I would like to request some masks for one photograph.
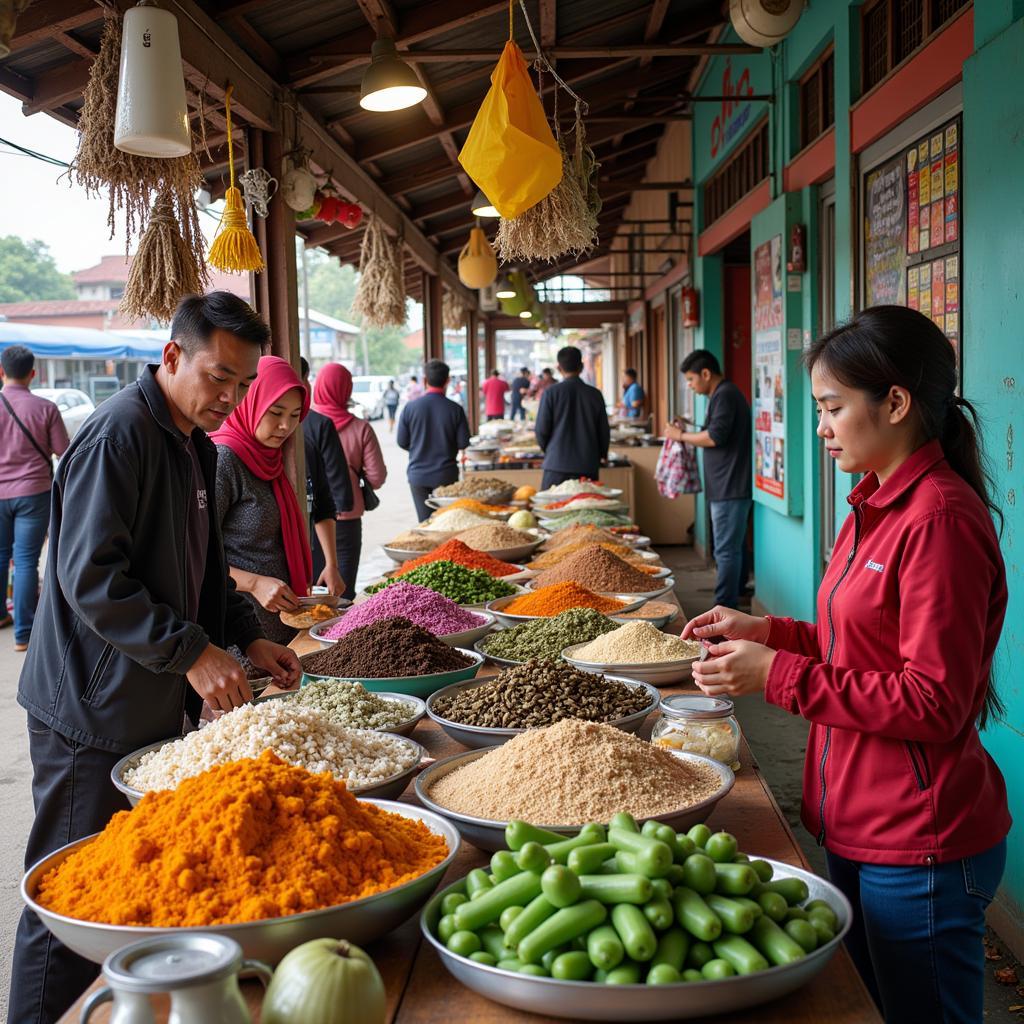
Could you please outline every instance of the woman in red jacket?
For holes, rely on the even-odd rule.
[[[980,1021],[983,1013],[983,915],[1002,878],[1010,822],[1004,779],[980,742],[978,727],[1003,710],[991,682],[991,669],[1008,601],[1004,569],[971,407],[956,395],[956,355],[942,332],[924,315],[902,307],[882,306],[864,311],[814,344],[806,354],[819,420],[817,432],[842,471],[865,475],[847,499],[852,507],[819,591],[816,625],[773,616],[755,617],[719,606],[687,623],[684,637],[726,637],[694,671],[696,682],[708,694],[740,695],[764,692],[766,700],[810,721],[803,789],[802,821],[827,851],[830,875],[854,906],[855,920],[846,945],[888,1022]]]

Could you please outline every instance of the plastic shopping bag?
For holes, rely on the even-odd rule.
[[[550,193],[562,178],[562,155],[549,127],[542,104],[529,77],[527,65],[517,44],[509,39],[491,77],[492,84],[479,110],[459,157],[462,166],[504,219],[515,219]]]

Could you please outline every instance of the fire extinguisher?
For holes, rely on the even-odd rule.
[[[683,327],[698,327],[700,322],[699,315],[699,297],[697,291],[691,287],[683,288],[681,295],[682,305],[682,323]]]
[[[794,224],[791,229],[790,240],[790,257],[787,263],[787,270],[791,273],[804,273],[806,269],[805,254],[805,230],[803,224]]]

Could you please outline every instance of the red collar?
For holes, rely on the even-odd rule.
[[[446,389],[430,386],[426,387],[426,393],[431,394],[437,394],[444,395]]]
[[[914,485],[926,472],[945,459],[940,441],[935,439],[928,442],[907,458],[896,470],[884,485],[880,485],[876,473],[869,473],[851,492],[846,499],[851,506],[866,504],[876,508],[882,508],[892,504]]]

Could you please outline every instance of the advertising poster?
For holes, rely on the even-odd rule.
[[[912,148],[907,155],[908,172],[907,187],[908,223],[907,252],[916,253],[919,249],[919,207],[920,203],[919,194],[919,173],[917,169],[917,148]]]
[[[956,256],[946,257],[945,264],[946,298],[945,303],[945,331],[948,338],[955,347],[958,343],[959,335],[959,261]]]
[[[782,235],[777,235],[754,250],[754,377],[755,485],[758,489],[781,499],[785,494],[784,464],[785,444],[785,408],[783,322],[783,307]]]
[[[907,249],[907,218],[905,195],[907,184],[902,155],[867,174],[865,190],[865,263],[866,305],[893,304],[905,305],[905,260]],[[922,168],[921,177],[925,178],[926,170]]]
[[[910,309],[919,310],[920,292],[920,271],[918,267],[908,269],[907,297],[907,304]]]
[[[945,283],[945,261],[941,259],[935,261],[932,265],[932,278],[931,282],[932,294],[932,301],[931,316],[933,320],[940,329],[945,331],[945,304],[946,300]]]
[[[932,264],[924,264],[919,267],[920,273],[919,310],[926,315],[930,315],[932,297],[931,276]]]

